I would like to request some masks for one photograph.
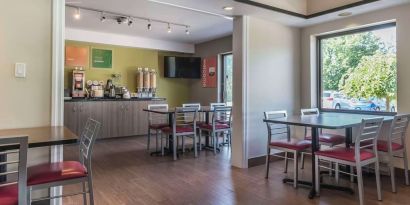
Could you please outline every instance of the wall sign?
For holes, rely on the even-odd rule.
[[[213,57],[208,57],[203,59],[202,64],[202,73],[201,71],[202,79],[202,87],[205,88],[216,88],[217,86],[217,60],[218,60],[217,56],[211,56]]]
[[[92,67],[94,68],[98,68],[111,69],[112,67],[112,50],[99,49],[93,48],[92,51]]]
[[[65,66],[68,67],[88,67],[89,63],[89,47],[85,46],[75,46],[67,45],[65,48]]]

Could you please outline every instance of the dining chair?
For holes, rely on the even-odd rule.
[[[331,148],[332,147],[345,143],[345,136],[337,134],[325,133],[324,134],[323,129],[319,129],[319,145],[323,145]],[[319,115],[320,113],[318,108],[311,108],[309,109],[301,109],[301,117],[306,116]],[[304,132],[304,138],[307,140],[312,140],[312,136],[308,135],[308,127],[305,127]],[[301,158],[301,169],[305,168],[304,167],[304,153],[302,153]],[[332,171],[330,171],[329,174],[332,175]]]
[[[213,109],[216,107],[222,107],[227,106],[226,103],[210,103],[210,108]]]
[[[79,161],[66,161],[42,164],[29,167],[28,172],[27,186],[28,186],[27,196],[28,204],[31,204],[32,201],[38,201],[46,199],[51,199],[77,195],[83,195],[83,203],[87,205],[87,192],[89,195],[89,201],[91,205],[94,205],[92,174],[91,163],[92,153],[94,144],[101,126],[101,123],[88,117],[88,119],[85,126],[79,138]],[[31,200],[31,190],[47,189],[53,187],[74,184],[79,184],[82,183],[82,192],[52,197],[48,197]],[[89,186],[87,191],[86,184]]]
[[[332,162],[349,166],[356,167],[356,173],[358,174],[343,172],[343,173],[357,177],[358,188],[360,205],[364,205],[364,196],[363,183],[362,168],[371,164],[374,164],[375,168],[376,182],[377,194],[378,200],[382,201],[381,190],[380,175],[379,160],[377,148],[377,143],[384,118],[380,117],[381,118],[375,118],[363,119],[358,132],[358,135],[355,140],[354,148],[349,148],[341,147],[315,152],[315,176],[316,192],[318,196],[320,193],[320,168],[331,169],[333,168],[331,167],[320,166],[320,162],[323,161]]]
[[[392,188],[392,192],[396,193],[395,173],[394,158],[402,158],[404,163],[405,185],[409,185],[408,167],[408,163],[406,145],[406,133],[410,119],[410,115],[406,114],[401,114],[395,116],[391,124],[387,138],[387,140],[378,140],[377,145],[377,150],[383,153],[387,153],[389,158],[388,165],[390,172],[391,182]]]
[[[13,137],[4,137],[0,138],[0,156],[4,156],[5,161],[0,162],[0,167],[5,166],[4,169],[0,169],[0,205],[27,205],[26,191],[27,193],[27,160],[28,140],[28,136],[15,136]],[[17,155],[19,156],[12,156]]]
[[[177,138],[180,137],[184,138],[185,137],[192,137],[193,141],[194,151],[195,157],[197,157],[196,135],[197,121],[197,117],[198,109],[195,107],[175,107],[175,113],[173,113],[173,118],[172,127],[166,127],[161,129],[162,133],[166,135],[172,135],[173,149],[173,159],[177,161]],[[161,148],[163,153],[164,148],[163,145]],[[185,145],[183,143],[183,150]]]
[[[152,131],[154,131],[156,135],[156,151],[158,151],[158,145],[159,137],[161,137],[160,133],[162,128],[170,126],[169,125],[168,119],[167,115],[159,114],[158,113],[148,112],[148,129],[147,144],[147,148],[148,152],[150,150],[151,132]],[[149,104],[147,108],[149,110],[164,111],[168,111],[169,107],[168,108],[168,104]],[[161,138],[160,142],[162,143],[163,140]]]
[[[232,107],[224,106],[218,106],[214,108],[211,123],[209,124],[204,123],[199,125],[199,141],[201,141],[202,137],[202,131],[206,131],[211,136],[213,144],[214,152],[214,154],[216,154],[218,145],[218,134],[220,133],[224,133],[228,132],[228,136],[231,136],[232,130]],[[202,149],[201,146],[203,145],[200,145],[200,150]],[[230,142],[232,140],[229,140],[229,144]]]
[[[266,122],[268,133],[267,143],[266,166],[266,178],[270,177],[269,176],[269,165],[271,156],[275,156],[281,158],[285,158],[285,172],[287,172],[288,159],[288,153],[293,153],[294,167],[293,171],[294,177],[294,181],[293,185],[296,189],[298,186],[298,156],[301,152],[305,151],[311,147],[311,141],[305,140],[299,140],[295,138],[291,138],[290,127],[289,125],[278,124],[274,123]],[[266,120],[287,117],[287,111],[269,111],[264,113],[264,119]],[[279,150],[285,153],[285,157],[275,154],[271,155],[271,149]]]

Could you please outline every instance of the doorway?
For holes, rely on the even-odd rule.
[[[232,80],[233,74],[232,76],[233,70],[233,54],[231,53],[226,53],[221,55],[221,82],[221,102],[225,102],[228,106],[232,106]]]

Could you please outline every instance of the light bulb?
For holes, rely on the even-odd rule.
[[[170,24],[168,24],[168,28],[167,32],[170,33],[172,32]]]
[[[78,20],[79,19],[81,18],[80,8],[77,8],[75,14],[74,13],[74,18]]]

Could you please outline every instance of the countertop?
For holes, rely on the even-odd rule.
[[[165,98],[155,97],[153,98],[133,98],[129,99],[115,98],[78,98],[66,99],[63,101],[68,102],[76,102],[99,101],[164,101],[167,99]]]

